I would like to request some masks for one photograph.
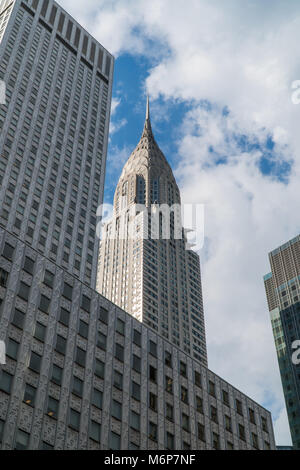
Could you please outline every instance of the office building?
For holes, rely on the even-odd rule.
[[[36,249],[92,287],[96,286],[97,260],[99,241],[96,232],[96,213],[98,206],[102,204],[108,137],[114,61],[111,55],[67,13],[53,0],[8,1],[0,0],[0,79],[6,84],[6,105],[0,104],[0,224]]]
[[[300,365],[293,361],[293,357],[299,348],[294,348],[295,342],[300,340],[300,236],[297,237],[273,251],[269,255],[271,271],[264,279],[268,303],[271,319],[278,360],[288,416],[294,449],[300,449]]]
[[[98,292],[184,350],[207,366],[207,357],[202,292],[199,255],[186,247],[187,240],[181,219],[181,202],[180,193],[171,168],[155,140],[152,130],[148,99],[145,125],[140,142],[125,165],[115,192],[113,218],[104,225],[100,247],[97,286]]]
[[[229,450],[276,449],[270,413],[206,368],[199,362],[147,326],[117,307],[81,281],[5,230],[0,229],[0,337],[7,345],[7,364],[3,366],[0,381],[0,440],[2,449],[111,449],[186,450],[225,449]]]

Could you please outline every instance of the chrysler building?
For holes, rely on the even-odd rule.
[[[103,227],[99,255],[97,286],[98,292],[198,360],[207,366],[207,356],[199,256],[188,248],[185,231],[181,226],[181,202],[180,193],[171,168],[156,142],[152,131],[148,98],[145,125],[140,141],[124,167],[115,192],[113,216]],[[178,226],[181,233],[178,237]]]

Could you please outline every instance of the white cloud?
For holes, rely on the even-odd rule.
[[[280,379],[264,291],[262,277],[269,269],[267,252],[299,233],[300,221],[296,219],[299,211],[300,135],[299,131],[300,107],[291,104],[292,82],[300,78],[300,65],[296,58],[300,35],[300,6],[298,0],[289,0],[288,4],[279,0],[188,0],[138,0],[88,0],[83,3],[64,0],[63,4],[90,29],[108,49],[117,55],[126,52],[146,55],[154,61],[147,80],[147,88],[153,97],[189,101],[192,106],[183,123],[178,141],[178,176],[185,202],[206,202],[206,229],[207,243],[202,255],[203,283],[209,350],[209,362],[211,368],[259,401],[270,400],[275,417],[278,442],[284,445],[288,435]],[[246,135],[249,140],[263,145],[269,135],[275,143],[274,160],[276,164],[293,161],[292,172],[285,184],[272,176],[262,175],[259,165],[262,153],[258,150],[242,151],[235,136]],[[202,99],[214,104],[209,112],[199,105]],[[221,111],[225,105],[231,113],[227,117]],[[226,158],[220,166],[215,164],[222,156]],[[148,40],[157,40],[150,45]]]

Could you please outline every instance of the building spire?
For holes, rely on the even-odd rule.
[[[152,133],[151,123],[150,114],[150,102],[149,95],[147,95],[146,115],[146,117],[144,129],[144,133],[148,131],[151,135]]]

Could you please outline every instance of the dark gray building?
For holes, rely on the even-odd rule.
[[[270,413],[196,361],[179,348],[104,298],[78,279],[5,230],[0,229],[0,338],[7,344],[7,364],[3,366],[0,382],[0,440],[2,449],[153,449],[193,449],[276,449]]]
[[[96,213],[98,206],[102,203],[107,149],[114,61],[111,55],[67,13],[53,0],[0,0],[0,79],[6,83],[6,105],[0,105],[0,223],[23,240],[82,280],[94,287],[96,282],[97,260],[99,240],[96,234]]]
[[[265,276],[264,280],[273,330],[276,349],[287,410],[293,444],[295,450],[300,449],[300,366],[297,361],[293,361],[293,357],[299,347],[293,347],[300,339],[300,236],[297,237],[273,251],[269,255],[270,263],[272,272]]]

